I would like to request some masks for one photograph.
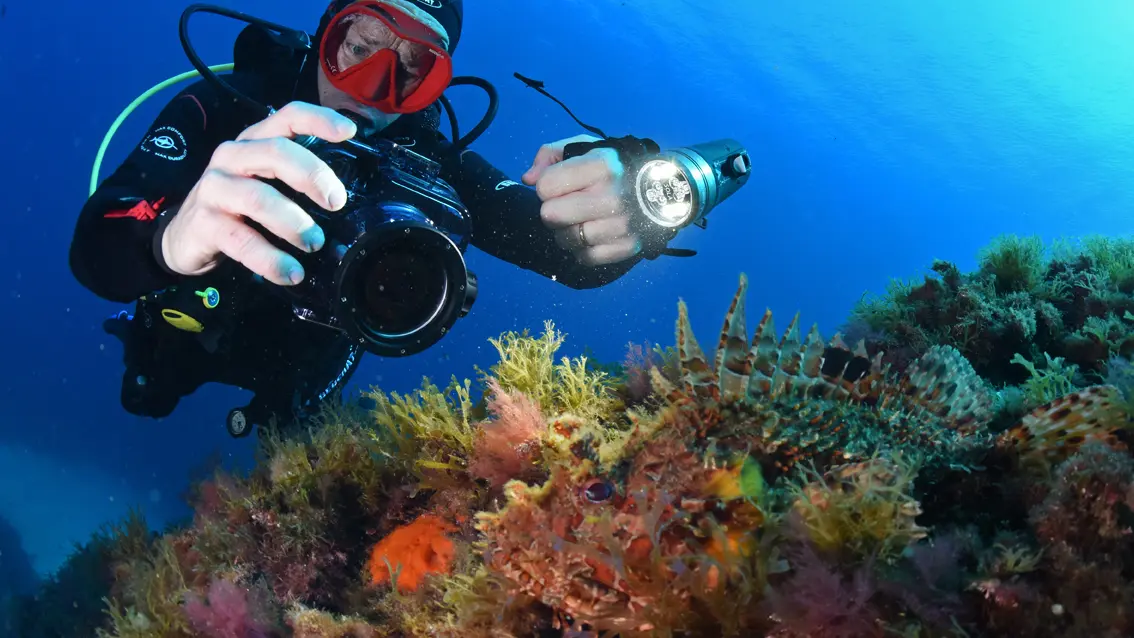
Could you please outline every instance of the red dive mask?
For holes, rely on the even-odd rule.
[[[411,113],[424,109],[439,98],[452,80],[452,61],[440,36],[405,13],[379,2],[358,2],[347,7],[332,19],[323,36],[320,46],[320,56],[322,67],[332,85],[348,94],[360,103],[388,113]]]

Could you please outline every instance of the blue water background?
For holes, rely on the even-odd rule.
[[[667,148],[730,136],[748,145],[756,171],[749,185],[711,215],[708,230],[687,230],[674,244],[700,251],[698,257],[644,263],[623,279],[597,291],[575,291],[475,252],[468,258],[482,285],[476,308],[439,346],[407,360],[366,359],[352,386],[408,391],[426,374],[442,382],[494,361],[487,339],[508,330],[539,329],[548,318],[569,336],[563,354],[576,355],[587,345],[602,359],[621,360],[628,341],[672,343],[677,299],[686,299],[701,342],[711,346],[741,271],[750,276],[749,312],[772,308],[782,328],[796,311],[830,335],[865,291],[883,292],[890,277],[919,277],[936,257],[972,268],[977,250],[998,234],[1012,232],[1053,237],[1091,233],[1128,235],[1134,224],[1134,6],[1118,1],[799,2],[656,0],[480,0],[469,3],[456,72],[484,76],[499,88],[502,102],[495,125],[474,147],[518,180],[540,145],[582,132],[557,106],[512,78],[514,70],[542,80],[584,120],[612,134],[650,136]],[[248,398],[243,391],[212,386],[185,400],[174,416],[160,421],[132,418],[118,406],[122,348],[100,330],[101,320],[121,306],[99,300],[78,285],[68,271],[67,252],[97,146],[111,121],[135,96],[166,77],[189,69],[176,35],[181,3],[149,0],[38,3],[7,0],[0,26],[0,139],[2,143],[0,269],[0,516],[12,530],[0,557],[23,551],[39,575],[51,572],[99,524],[140,506],[156,527],[186,513],[179,497],[193,472],[215,460],[244,467],[251,461],[251,442],[230,440],[222,427],[225,413]],[[239,23],[203,15],[193,21],[193,40],[207,63],[227,62]],[[313,31],[323,3],[243,0],[227,6]],[[141,138],[173,89],[144,104],[122,127],[107,155],[106,174]],[[451,92],[467,131],[485,107],[483,98],[471,88]]]

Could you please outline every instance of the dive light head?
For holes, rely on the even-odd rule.
[[[634,177],[634,190],[640,210],[645,217],[658,226],[678,230],[692,224],[701,224],[710,211],[733,194],[746,183],[751,173],[751,160],[745,148],[736,140],[722,139],[711,142],[665,151],[642,163]]]

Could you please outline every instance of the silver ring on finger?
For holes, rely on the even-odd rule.
[[[585,232],[585,222],[584,222],[577,225],[578,241],[581,247],[591,247],[587,240]]]

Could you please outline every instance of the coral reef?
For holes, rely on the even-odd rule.
[[[435,516],[426,514],[386,535],[372,550],[369,561],[369,568],[373,584],[387,584],[403,592],[416,591],[422,584],[424,578],[431,574],[447,574],[451,568],[455,552],[453,542],[446,535],[455,529]]]
[[[557,355],[566,338],[548,321],[541,335],[511,332],[491,341],[500,359],[474,381],[454,379],[443,389],[428,380],[407,395],[372,389],[373,410],[327,409],[301,438],[267,440],[255,470],[245,477],[219,471],[195,489],[193,522],[152,537],[136,520],[99,562],[106,612],[91,636],[511,637],[766,636],[779,638],[1000,636],[1105,637],[1134,635],[1134,462],[1127,447],[1132,393],[1118,329],[1109,330],[1101,367],[1067,345],[1070,326],[1081,333],[1104,305],[1111,314],[1134,287],[1134,263],[1120,247],[1095,245],[1078,257],[1047,261],[1037,241],[1011,239],[989,248],[973,276],[939,263],[939,275],[858,316],[860,339],[803,330],[797,316],[779,333],[767,311],[750,334],[746,326],[747,280],[743,275],[711,352],[704,352],[692,332],[687,305],[679,302],[675,348],[632,343],[621,367]],[[1110,285],[1102,296],[1076,292],[1073,304],[1058,296],[1104,273]],[[1014,333],[1030,335],[1008,347],[996,340]],[[1036,341],[1040,324],[1061,328]]]
[[[51,575],[34,593],[18,596],[13,602],[12,631],[2,634],[31,638],[89,638],[102,628],[106,620],[106,598],[122,594],[134,574],[123,570],[124,566],[145,556],[151,540],[151,534],[144,520],[137,511],[132,511],[123,521],[105,523],[85,544],[77,547],[56,573]]]
[[[269,609],[264,602],[265,590],[258,588],[245,589],[227,579],[213,579],[208,590],[206,599],[193,592],[186,593],[184,611],[194,632],[212,638],[266,638],[272,634],[273,628]]]
[[[922,282],[893,281],[884,298],[865,298],[855,307],[845,332],[866,339],[869,352],[885,351],[888,360],[900,367],[934,345],[951,345],[970,361],[979,375],[997,386],[1022,383],[1043,369],[1081,386],[1104,381],[1111,356],[1130,357],[1134,350],[1134,240],[1091,236],[1078,241],[1060,241],[1046,247],[1037,237],[1000,236],[980,254],[978,270],[962,274],[953,263],[937,261]],[[1021,359],[1034,365],[1019,365]]]
[[[523,479],[534,480],[542,471],[538,463],[540,444],[545,427],[542,413],[537,402],[520,392],[504,390],[494,378],[489,383],[489,393],[492,398],[487,402],[488,410],[494,418],[483,423],[477,434],[472,453],[473,462],[468,469],[474,477],[485,480],[491,485],[498,488],[511,479]]]

